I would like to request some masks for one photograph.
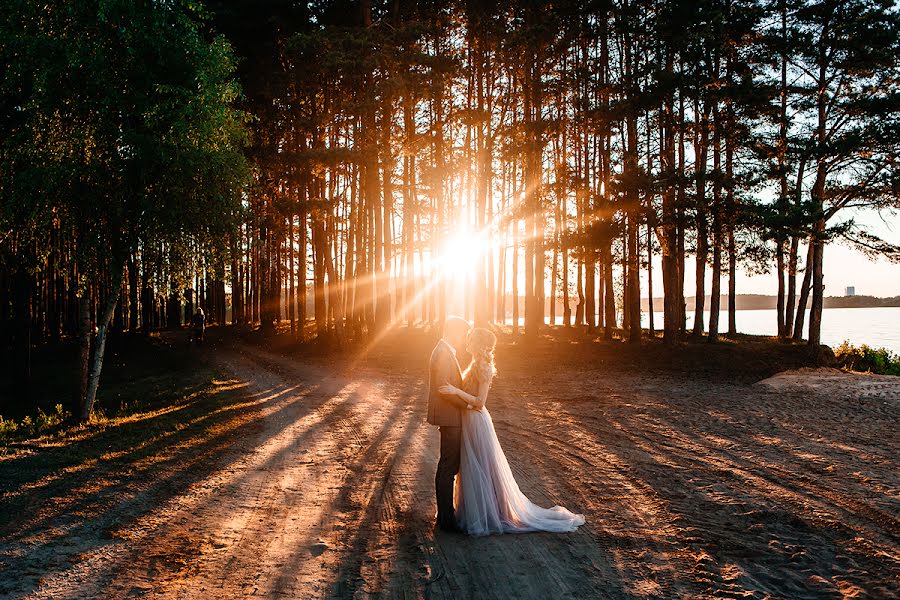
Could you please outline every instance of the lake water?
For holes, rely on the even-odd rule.
[[[845,340],[855,345],[866,344],[873,347],[885,347],[900,355],[900,307],[876,307],[874,308],[833,308],[823,310],[821,333],[822,343],[835,347]],[[736,325],[740,333],[759,335],[773,335],[777,334],[776,309],[767,310],[738,310],[736,314]],[[719,331],[724,332],[728,330],[728,314],[725,310],[720,313]],[[654,326],[658,329],[662,329],[663,317],[661,312],[655,312],[654,317]],[[647,328],[650,316],[645,312],[642,316],[642,325]],[[693,312],[688,317],[688,329],[693,327]],[[807,311],[804,332],[804,338],[809,321],[809,311]],[[709,312],[705,316],[705,323],[708,324]]]
[[[877,348],[884,347],[900,355],[900,307],[877,307],[875,308],[833,308],[824,310],[821,334],[822,342],[834,348],[845,340],[857,346],[864,344]],[[773,336],[777,334],[776,309],[765,310],[738,310],[736,314],[737,328],[740,333]],[[728,326],[728,314],[726,309],[720,313],[719,332],[726,333]],[[662,312],[654,312],[654,325],[657,330],[662,330],[663,318]],[[645,329],[649,323],[649,313],[642,313],[642,325]],[[693,311],[688,316],[688,329],[693,328]],[[805,338],[809,321],[808,309],[803,333]],[[707,310],[704,321],[708,326],[709,314]],[[557,315],[557,324],[562,325],[562,317]],[[524,319],[520,317],[520,325],[524,325]]]

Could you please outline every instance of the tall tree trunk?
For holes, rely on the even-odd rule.
[[[295,304],[296,300],[295,295],[295,249],[294,226],[294,213],[293,209],[289,211],[288,220],[288,244],[287,248],[288,256],[288,278],[289,282],[288,289],[288,312],[287,317],[290,323],[290,330],[292,339],[296,337],[296,333]]]
[[[816,178],[812,190],[811,199],[817,215],[810,242],[813,247],[811,268],[812,272],[811,286],[812,298],[810,313],[808,344],[813,347],[820,345],[822,315],[824,296],[823,267],[823,257],[826,238],[826,224],[824,214],[825,192],[828,164],[825,148],[828,142],[827,126],[829,95],[827,90],[829,78],[828,69],[830,58],[823,32],[823,39],[819,44],[818,64],[819,68],[817,100],[817,119],[816,138],[817,142],[816,169]]]
[[[324,259],[325,271],[328,278],[327,288],[328,302],[332,315],[335,342],[340,349],[344,343],[344,315],[342,309],[343,304],[338,283],[338,278],[330,241],[324,244]],[[326,240],[333,239],[336,235],[336,227],[334,215],[329,213],[326,224],[327,228],[326,235]]]
[[[491,117],[491,100],[486,79],[491,73],[490,57],[484,48],[482,36],[478,35],[473,41],[474,71],[477,120],[475,134],[475,159],[477,171],[475,186],[475,224],[478,232],[484,232],[488,226],[487,216],[491,197],[492,178]],[[474,313],[476,326],[484,327],[489,324],[491,307],[489,301],[486,265],[489,255],[486,253],[477,257],[476,271],[474,275]]]
[[[705,277],[708,258],[709,243],[708,214],[706,198],[706,172],[708,159],[709,137],[709,103],[705,101],[702,114],[698,111],[699,102],[695,102],[695,114],[701,114],[699,126],[694,138],[695,153],[697,157],[695,170],[696,194],[696,221],[697,235],[694,321],[692,333],[696,338],[704,333],[705,284]]]
[[[676,207],[676,286],[678,326],[677,331],[679,336],[684,335],[686,324],[685,275],[686,250],[685,245],[685,232],[686,224],[685,219],[686,197],[685,156],[685,105],[683,92],[679,92],[678,143],[678,163],[676,175],[677,182],[675,203]]]
[[[734,229],[733,223],[729,222],[728,227],[727,241],[729,262],[728,267],[729,276],[728,281],[728,336],[733,337],[737,334],[736,322],[736,247]]]
[[[738,208],[734,191],[735,187],[734,174],[734,148],[736,131],[733,103],[729,102],[726,106],[726,132],[724,137],[725,147],[725,181],[727,220],[728,274],[728,335],[732,337],[737,335],[736,320],[736,266],[737,262],[735,230],[738,217]],[[731,51],[729,51],[726,69],[726,76],[730,85],[732,81],[732,62]]]
[[[232,291],[231,304],[232,308],[231,325],[237,325],[242,322],[243,287],[242,276],[242,258],[239,246],[239,239],[242,235],[239,228],[236,233],[232,234],[230,242],[231,248],[231,285]],[[189,300],[186,315],[190,315],[193,311]]]
[[[737,335],[736,320],[736,248],[734,226],[729,223],[728,238],[729,273],[728,286],[728,336],[733,337]]]
[[[604,263],[605,301],[605,319],[604,338],[607,340],[613,340],[613,331],[616,327],[616,313],[613,270],[613,261],[611,245],[611,240],[607,240],[603,248],[604,254],[603,265]]]
[[[647,253],[648,263],[647,267],[648,285],[648,327],[649,335],[651,339],[655,337],[655,326],[654,311],[652,263],[653,254],[652,251],[652,226],[648,221],[647,228]]]
[[[796,304],[796,280],[798,261],[798,256],[799,236],[793,235],[791,238],[791,243],[788,255],[787,272],[787,293],[784,322],[784,337],[789,339],[792,335],[793,329],[794,312]]]
[[[80,416],[83,402],[87,395],[88,383],[90,371],[90,358],[92,331],[91,330],[90,287],[81,292],[77,299],[79,331],[78,377],[76,391],[73,400],[73,407],[72,414]]]
[[[414,153],[407,151],[404,156],[403,216],[402,228],[403,232],[404,272],[403,278],[404,282],[403,303],[405,310],[405,318],[409,327],[413,323],[415,314],[414,309],[414,301],[416,297],[415,274],[415,257],[414,252],[415,244],[415,218],[418,208],[418,200],[416,182],[416,157]],[[407,148],[412,148],[416,132],[414,116],[414,98],[408,93],[404,100],[403,114],[404,130],[406,139],[405,144]]]
[[[314,262],[314,312],[317,338],[321,341],[327,340],[327,311],[325,287],[325,251],[326,245],[324,227],[321,215],[316,213],[312,225],[312,235]]]
[[[775,242],[776,246],[776,271],[777,285],[776,308],[777,334],[779,338],[784,338],[786,334],[785,307],[785,270],[784,241],[778,237]]]
[[[788,197],[788,179],[787,166],[788,132],[787,97],[788,90],[787,73],[787,5],[786,0],[780,0],[779,5],[781,17],[781,73],[779,93],[780,101],[778,146],[777,151],[778,173],[780,185],[780,194],[778,199],[779,215],[782,219],[787,219]],[[784,252],[785,248],[784,223],[780,223],[775,237],[776,249],[777,295],[776,305],[777,333],[780,338],[784,338],[790,335],[793,292],[789,293],[788,307],[785,306],[785,263]],[[796,260],[796,248],[792,257]]]
[[[562,281],[563,311],[563,325],[567,328],[571,327],[572,314],[569,295],[569,265],[568,242],[568,231],[564,223],[563,230],[561,253],[561,273]],[[564,208],[559,212],[564,220],[565,209]]]
[[[394,120],[393,107],[393,95],[388,93],[384,100],[382,111],[382,143],[380,148],[383,199],[381,203],[380,234],[381,239],[378,276],[380,281],[376,320],[379,330],[386,328],[393,322],[393,290],[394,284],[392,276],[393,246],[392,240],[393,230],[394,183],[393,179],[394,165],[395,160],[391,146],[391,132]]]
[[[538,286],[542,286],[543,273],[539,268],[539,256],[543,251],[538,242],[539,215],[541,200],[540,182],[542,176],[538,137],[540,103],[537,95],[539,72],[537,52],[532,50],[532,55],[526,63],[526,75],[524,83],[525,121],[527,140],[525,162],[526,234],[525,249],[525,335],[529,337],[537,336],[540,324],[543,320],[538,293]]]
[[[298,224],[299,241],[298,244],[298,297],[297,301],[298,305],[298,339],[302,342],[305,338],[305,329],[307,317],[307,215],[306,201],[307,194],[305,185],[300,185],[300,192],[301,195],[300,200]]]
[[[661,170],[665,185],[662,197],[662,221],[657,231],[660,232],[661,260],[663,284],[663,340],[665,344],[672,345],[677,341],[680,329],[679,316],[682,309],[678,306],[681,302],[680,296],[678,254],[678,225],[676,211],[676,188],[674,114],[673,100],[670,93],[666,99],[664,114],[664,132]],[[667,71],[671,73],[672,67],[671,52],[667,60]],[[650,296],[650,308],[651,322],[654,309],[651,291]],[[652,245],[652,241],[648,227],[648,246]],[[652,267],[648,267],[648,272],[652,272]],[[651,252],[648,248],[648,257]]]
[[[105,352],[105,347],[108,329],[119,297],[121,278],[121,268],[113,278],[113,285],[98,318],[96,338],[92,345],[90,341],[91,336],[89,330],[86,339],[88,345],[87,354],[91,355],[91,345],[94,347],[90,361],[90,369],[86,379],[86,389],[80,406],[79,417],[82,422],[89,421],[96,399]],[[84,360],[85,352],[83,347],[82,352],[82,360]]]
[[[623,58],[625,97],[630,104],[625,116],[625,131],[626,141],[624,151],[623,178],[625,182],[626,243],[625,254],[625,310],[627,317],[628,340],[632,343],[639,343],[641,336],[640,313],[639,264],[640,245],[639,240],[639,220],[640,202],[638,184],[639,173],[638,162],[638,144],[636,95],[637,91],[634,69],[636,61],[631,32],[626,25],[623,35]],[[627,0],[623,5],[626,13],[631,9]]]
[[[811,287],[812,299],[810,309],[810,318],[808,344],[814,348],[821,343],[821,325],[824,300],[823,265],[823,257],[825,245],[825,220],[820,217],[815,224],[814,233],[811,243],[814,249],[811,266],[812,270]]]
[[[794,325],[794,330],[792,336],[795,341],[799,341],[802,339],[803,329],[806,313],[806,309],[812,278],[812,265],[814,261],[814,244],[810,241],[808,245],[804,276],[801,286],[800,293]]]
[[[606,228],[603,234],[600,246],[600,260],[603,266],[604,306],[604,339],[613,340],[613,331],[616,326],[616,311],[614,287],[612,246],[614,235],[612,231],[612,215],[608,215],[603,218],[603,224]],[[609,72],[611,63],[609,53],[609,12],[613,3],[600,3],[599,26],[600,61],[598,77],[601,83],[599,87],[600,105],[608,115],[610,107],[610,97]],[[611,133],[608,128],[600,138],[600,184],[602,191],[601,207],[606,211],[610,206],[611,144]]]
[[[714,174],[713,185],[712,226],[713,255],[710,308],[710,318],[708,336],[709,343],[718,341],[721,292],[722,238],[722,200],[721,196],[722,180],[722,174],[720,161],[721,153],[721,126],[719,110],[716,106],[714,117],[713,142],[713,166]]]
[[[518,219],[511,219],[511,226],[513,230],[512,258],[512,333],[516,336],[519,332],[519,319],[520,315],[519,308],[519,223]],[[514,190],[513,198],[517,197]],[[515,178],[515,170],[512,177]]]

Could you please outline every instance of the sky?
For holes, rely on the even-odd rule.
[[[823,267],[826,296],[844,296],[846,287],[854,286],[856,295],[884,297],[900,296],[900,265],[882,258],[876,261],[845,245],[835,242],[826,247]],[[900,246],[900,213],[880,215],[872,211],[855,215],[857,223],[866,226],[867,230],[888,242]],[[739,270],[736,286],[738,294],[755,294],[776,295],[778,284],[773,271],[762,275],[751,275]],[[654,297],[662,297],[662,274],[659,256],[654,259]],[[693,295],[693,284],[695,275],[694,262],[690,257],[686,263],[685,282],[686,295]],[[642,273],[641,293],[646,295],[646,273]],[[727,282],[723,280],[723,293],[727,292]],[[709,292],[709,270],[707,276],[707,295]],[[805,259],[805,249],[800,253]]]

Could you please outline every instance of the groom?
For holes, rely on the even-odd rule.
[[[439,427],[441,439],[440,446],[440,457],[435,478],[435,484],[438,514],[437,523],[442,531],[460,532],[456,523],[453,504],[454,479],[460,469],[461,439],[461,410],[468,408],[465,401],[455,395],[440,394],[439,389],[446,384],[451,384],[457,387],[462,387],[462,378],[456,353],[465,350],[466,338],[470,327],[467,321],[461,318],[451,316],[446,319],[443,330],[443,337],[434,348],[430,358],[428,394],[428,411],[427,422]]]

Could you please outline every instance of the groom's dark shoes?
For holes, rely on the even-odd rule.
[[[440,531],[447,533],[463,534],[464,532],[457,524],[453,523],[438,523],[437,525]]]

